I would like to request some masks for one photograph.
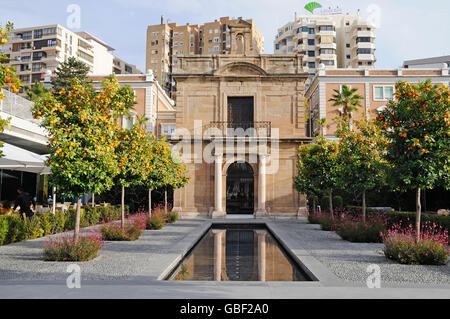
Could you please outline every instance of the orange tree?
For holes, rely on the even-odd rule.
[[[7,65],[8,59],[6,55],[2,54],[0,56],[0,89],[4,88],[9,90],[17,94],[21,85],[19,80],[15,73],[15,69]],[[8,42],[8,37],[13,28],[13,23],[7,23],[3,28],[0,24],[0,47],[6,45]],[[0,118],[0,133],[3,132],[5,126],[9,124],[9,119]],[[0,101],[5,98],[4,94],[0,90]],[[0,157],[4,156],[0,149]],[[0,142],[0,148],[4,145]]]
[[[122,186],[122,199],[121,203],[122,207],[122,228],[125,228],[125,188],[135,185],[141,185],[151,170],[147,157],[146,148],[147,140],[148,138],[144,130],[137,125],[135,125],[132,129],[116,128],[116,137],[119,143],[115,150],[116,157],[118,162],[119,173],[115,178],[115,184]]]
[[[294,184],[297,190],[302,193],[303,192],[309,195],[313,195],[323,193],[325,190],[329,196],[330,210],[331,218],[334,218],[333,205],[333,190],[338,186],[338,164],[337,160],[338,150],[338,145],[336,142],[328,140],[321,135],[316,138],[314,143],[308,145],[304,145],[300,147],[298,152],[299,160],[297,165],[298,169],[298,173],[294,180]]]
[[[385,110],[381,112],[377,120],[379,125],[389,140],[387,158],[392,164],[392,170],[389,175],[391,185],[397,189],[416,191],[416,226],[417,240],[420,236],[421,202],[420,195],[422,189],[431,189],[442,184],[446,189],[450,188],[450,107],[448,87],[433,85],[428,81],[414,85],[404,82],[397,82],[396,87],[396,100],[390,102]]]
[[[130,129],[125,129],[120,126],[120,117],[130,117],[130,111],[135,105],[134,93],[130,86],[120,86],[115,75],[113,73],[109,78],[103,81],[103,86],[109,88],[116,93],[111,100],[112,108],[112,116],[115,124],[114,137],[116,141],[115,153],[116,165],[118,173],[114,178],[114,184],[122,186],[122,200],[121,198],[122,214],[121,222],[123,229],[125,226],[125,188],[133,185],[137,185],[142,179],[141,175],[146,172],[143,168],[143,154],[141,146],[145,137],[145,132],[137,125]]]
[[[338,160],[339,164],[338,179],[340,188],[348,190],[362,192],[362,211],[363,221],[366,222],[366,191],[370,191],[382,187],[385,183],[386,172],[388,168],[388,163],[384,157],[386,151],[387,139],[382,135],[379,127],[372,121],[364,120],[356,121],[356,130],[351,130],[348,119],[344,119],[339,122],[337,135],[340,139],[339,144]]]
[[[189,182],[189,177],[185,166],[181,162],[181,161],[173,151],[167,142],[165,138],[157,140],[152,136],[149,144],[146,150],[149,163],[150,172],[145,179],[144,184],[149,190],[149,214],[151,214],[152,208],[152,203],[151,194],[152,190],[170,187],[174,189],[185,187]],[[167,198],[165,198],[165,205],[167,208]]]
[[[69,89],[63,89],[56,93],[47,95],[36,101],[33,111],[33,116],[38,119],[42,119],[42,125],[49,133],[49,156],[47,164],[51,167],[52,173],[49,181],[63,193],[78,198],[75,225],[75,240],[79,239],[81,196],[91,191],[98,194],[110,189],[114,183],[114,176],[118,174],[118,168],[115,156],[115,149],[118,145],[115,135],[115,124],[112,114],[112,110],[119,108],[131,98],[123,92],[114,87],[106,85],[96,93],[92,85],[81,83],[78,79],[74,79]]]

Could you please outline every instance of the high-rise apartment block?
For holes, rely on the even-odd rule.
[[[233,54],[233,50],[243,43],[251,43],[249,48],[245,48],[245,52],[249,54],[258,54],[263,53],[263,36],[251,19],[245,20],[241,18],[236,18],[223,17],[213,22],[209,22],[202,25],[192,25],[188,24],[181,26],[176,23],[167,23],[162,16],[161,24],[149,26],[147,32],[147,42],[146,69],[152,69],[154,72],[158,81],[170,92],[174,84],[171,76],[179,71],[179,56]],[[241,33],[237,32],[241,27],[243,31],[245,26],[246,31]],[[235,38],[231,37],[233,32],[236,36]],[[242,41],[244,37],[247,41]]]
[[[374,31],[377,27],[369,21],[360,17],[359,15],[340,14],[296,16],[294,21],[287,24],[279,29],[274,42],[275,47],[274,54],[280,54],[299,53],[304,55],[303,63],[303,67],[306,72],[315,73],[320,64],[324,64],[326,68],[373,68],[376,61],[375,52],[375,36]]]
[[[44,80],[44,75],[49,72],[54,73],[60,63],[64,62],[70,57],[75,57],[89,66],[91,71],[90,74],[107,74],[116,73],[123,74],[135,72],[139,72],[134,65],[124,63],[120,63],[121,60],[115,57],[112,53],[114,49],[103,41],[86,32],[73,32],[59,25],[52,25],[15,29],[12,33],[10,40],[10,46],[8,52],[4,52],[9,56],[9,62],[16,70],[19,77],[23,84],[30,84],[35,82]]]

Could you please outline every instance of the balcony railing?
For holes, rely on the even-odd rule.
[[[40,123],[39,120],[34,119],[31,111],[34,105],[34,103],[23,98],[6,90],[1,89],[1,91],[5,97],[0,103],[0,111],[12,116],[25,120],[36,123]]]
[[[266,138],[271,137],[272,122],[262,121],[258,122],[212,122],[204,128],[207,130],[207,134],[211,137],[262,137]]]

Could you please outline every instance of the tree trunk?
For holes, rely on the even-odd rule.
[[[165,212],[167,215],[168,210],[167,195],[167,186],[165,189]]]
[[[416,240],[418,241],[420,240],[421,222],[421,190],[419,187],[416,192]]]
[[[81,207],[82,201],[80,196],[77,200],[77,204],[75,220],[74,239],[74,241],[78,241],[79,240],[80,232],[80,225],[81,211]]]
[[[314,195],[313,198],[313,214],[316,214],[316,199]]]
[[[92,207],[95,207],[95,195],[96,194],[92,193]]]
[[[366,221],[366,191],[364,188],[362,195],[362,219],[365,224]]]
[[[329,194],[329,201],[331,218],[334,219],[333,202],[333,191],[334,190],[330,189]]]
[[[150,189],[149,188],[148,197],[149,204],[148,209],[149,209],[148,212],[148,216],[151,217],[152,213],[152,190]]]
[[[122,186],[122,191],[121,206],[122,210],[121,217],[121,226],[123,230],[125,227],[125,188],[126,187]]]

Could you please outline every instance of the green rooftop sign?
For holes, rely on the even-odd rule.
[[[323,8],[322,7],[319,3],[315,2],[312,2],[308,3],[305,7],[305,9],[313,14],[314,10],[319,8]]]

